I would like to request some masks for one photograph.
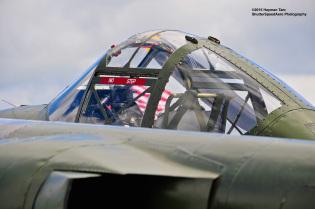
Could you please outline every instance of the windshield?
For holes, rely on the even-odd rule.
[[[90,67],[88,69],[81,77],[66,88],[55,98],[51,101],[48,107],[48,110],[49,120],[57,120],[61,121],[74,122],[87,85],[93,74],[95,69],[101,60],[105,55],[100,59],[98,60]]]

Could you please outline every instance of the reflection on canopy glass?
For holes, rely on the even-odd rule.
[[[244,134],[251,130],[260,121],[273,111],[281,106],[281,102],[260,85],[259,83],[213,52],[205,48],[201,48],[187,55],[182,62],[176,65],[170,80],[165,88],[173,94],[168,99],[165,106],[165,110],[158,118],[155,123],[155,127],[161,128],[187,130],[207,131],[231,134],[231,133],[240,134]]]

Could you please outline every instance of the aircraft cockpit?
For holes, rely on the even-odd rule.
[[[178,31],[152,31],[135,35],[118,45],[113,45],[103,57],[99,60],[79,79],[62,92],[48,105],[49,120],[58,120],[74,122],[124,126],[131,127],[142,127],[235,134],[248,134],[274,112],[287,104],[288,99],[265,79],[268,74],[244,58],[239,61],[240,56],[228,48],[221,45],[218,40],[212,37],[204,38]]]

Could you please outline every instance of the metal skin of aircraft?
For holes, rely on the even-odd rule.
[[[221,44],[219,40],[213,37],[204,38],[178,31],[162,30],[136,34],[120,44],[112,47],[76,81],[65,89],[47,105],[23,106],[0,111],[0,209],[26,209],[129,208],[220,209],[314,209],[315,202],[315,108],[280,80],[264,69]]]

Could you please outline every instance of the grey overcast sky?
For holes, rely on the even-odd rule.
[[[140,0],[88,0],[0,0],[0,62],[1,66],[0,83],[0,99],[5,99],[16,104],[32,104],[47,103],[63,88],[82,73],[90,65],[105,52],[111,44],[120,42],[127,38],[135,33],[156,29],[177,29],[203,36],[211,35],[220,39],[223,44],[237,51],[287,81],[315,105],[315,58],[315,0],[309,0],[208,0],[162,0],[158,1]],[[290,12],[307,12],[307,17],[251,17],[251,9],[260,8],[283,8]],[[0,109],[9,107],[6,103],[0,102]]]

